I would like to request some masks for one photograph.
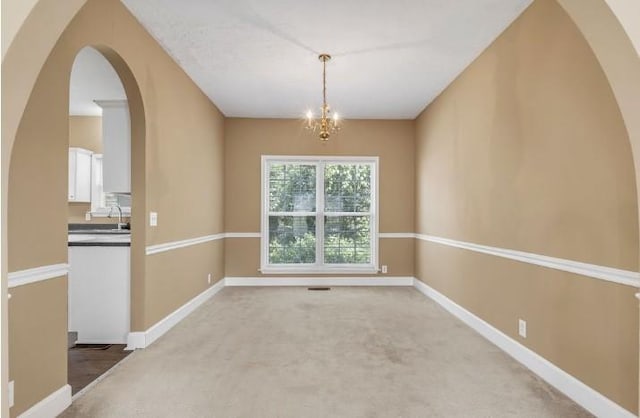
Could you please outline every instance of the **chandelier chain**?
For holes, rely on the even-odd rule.
[[[327,107],[326,100],[326,60],[327,59],[323,60],[323,108],[325,111]]]

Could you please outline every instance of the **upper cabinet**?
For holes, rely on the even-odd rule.
[[[69,148],[68,202],[91,202],[91,178],[92,156],[92,152],[82,148]]]
[[[95,102],[103,109],[102,116],[103,150],[103,191],[115,193],[131,193],[131,141],[130,137],[131,131],[128,104],[126,100],[96,100]]]

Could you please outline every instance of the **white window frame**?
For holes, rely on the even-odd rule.
[[[92,154],[91,167],[91,215],[94,217],[108,217],[111,209],[100,206],[100,202],[102,201],[103,188],[99,181],[98,176],[102,176],[104,174],[97,169],[97,160],[103,160],[103,154],[97,154]],[[126,206],[121,208],[123,217],[131,217],[131,207]],[[118,216],[117,212],[113,212],[111,217],[116,217]],[[103,185],[103,178],[102,183]]]
[[[264,274],[293,274],[297,273],[310,274],[369,274],[378,272],[378,231],[379,223],[378,200],[379,192],[378,187],[379,157],[375,156],[294,156],[262,155],[261,162],[261,267],[260,271]],[[285,216],[316,216],[316,264],[269,264],[269,203],[266,199],[269,195],[269,166],[274,163],[289,163],[312,164],[316,166],[316,212],[286,212]],[[371,259],[369,264],[324,264],[324,218],[326,214],[336,216],[345,215],[359,216],[352,213],[324,212],[324,165],[329,164],[341,164],[339,163],[369,164],[371,168],[371,189],[372,193],[369,212],[363,212],[362,215],[371,217],[370,222],[370,231]]]

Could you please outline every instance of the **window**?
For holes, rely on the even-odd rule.
[[[108,216],[111,208],[116,205],[120,206],[122,210],[123,216],[131,216],[131,195],[103,192],[103,173],[102,164],[103,158],[102,154],[92,154],[91,182],[91,214],[94,216]],[[112,215],[117,217],[117,212],[113,211]]]
[[[317,273],[371,273],[377,271],[377,157],[292,157],[262,156],[262,228],[261,269],[263,273],[292,273],[296,272]]]

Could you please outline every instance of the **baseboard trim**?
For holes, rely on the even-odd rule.
[[[147,330],[143,332],[132,332],[128,334],[126,350],[131,350],[145,348],[149,346],[160,337],[195,310],[197,308],[221,290],[225,285],[225,280],[221,279],[215,284],[204,291],[158,322]]]
[[[409,276],[364,277],[268,277],[229,277],[225,278],[225,286],[229,286],[233,287],[240,286],[298,286],[302,287],[307,286],[413,286],[414,278]]]
[[[18,416],[20,418],[45,418],[56,417],[66,409],[71,403],[72,398],[71,393],[72,393],[71,386],[67,384],[63,386],[46,397]]]
[[[597,417],[620,418],[631,418],[636,416],[619,405],[550,362],[541,356],[510,337],[418,279],[414,279],[414,287],[420,292],[440,305],[450,313],[462,321],[481,335],[557,389]]]

